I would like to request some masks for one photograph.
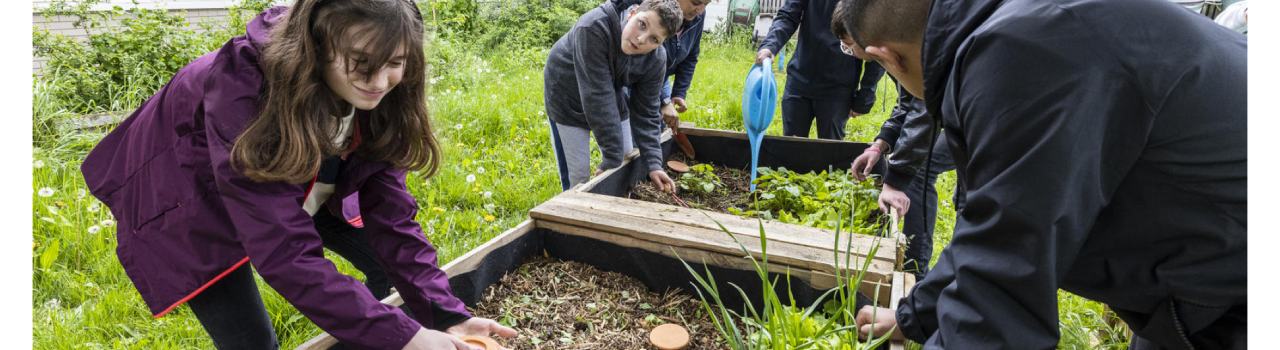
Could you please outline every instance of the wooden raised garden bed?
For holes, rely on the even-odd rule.
[[[779,278],[799,305],[810,305],[829,289],[836,286],[836,258],[845,269],[847,259],[858,267],[869,258],[869,268],[858,290],[881,306],[896,308],[897,301],[911,289],[915,277],[901,272],[900,234],[891,239],[844,233],[839,236],[840,254],[835,251],[837,237],[834,231],[625,198],[634,184],[648,180],[633,151],[621,167],[604,172],[587,183],[563,193],[530,210],[530,218],[444,266],[455,294],[473,311],[507,273],[517,270],[524,262],[541,257],[582,263],[600,270],[619,273],[632,278],[659,296],[676,289],[692,296],[694,280],[680,259],[699,270],[709,269],[721,290],[732,290],[730,282],[743,289],[753,305],[760,305],[761,282],[743,248],[759,260],[761,224],[766,235],[770,278]],[[868,145],[859,143],[772,136],[764,140],[758,164],[762,167],[784,167],[800,172],[819,171],[834,167],[846,167]],[[698,161],[742,169],[750,162],[745,133],[687,127],[683,129],[696,149]],[[324,333],[301,345],[298,349],[329,349],[337,340]],[[734,293],[726,293],[722,300],[731,308],[740,310],[746,302]],[[677,152],[668,133],[663,134],[665,154]],[[382,302],[398,306],[404,302],[395,293]],[[503,345],[530,348],[528,343]],[[495,319],[501,315],[480,314]],[[567,328],[584,328],[574,323]]]

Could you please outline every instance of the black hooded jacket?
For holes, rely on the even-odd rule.
[[[933,269],[900,305],[896,315],[904,334],[929,348],[978,349],[1042,349],[1055,347],[1059,337],[1056,293],[1059,288],[1110,305],[1131,327],[1135,334],[1169,348],[1191,348],[1195,335],[1229,312],[1243,312],[1246,301],[1246,138],[1247,46],[1245,37],[1164,0],[934,0],[923,40],[926,105],[931,115],[941,118],[967,195],[966,207],[958,216],[954,238]]]

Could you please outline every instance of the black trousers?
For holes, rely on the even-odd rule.
[[[783,130],[784,136],[808,137],[810,129],[816,119],[818,137],[823,139],[842,140],[845,135],[845,129],[853,102],[846,98],[818,99],[789,94],[783,96],[781,104],[782,112]]]
[[[218,349],[278,349],[279,343],[270,319],[257,288],[250,266],[246,264],[235,270],[187,303]],[[365,285],[377,299],[383,299],[390,294],[391,283],[369,245],[364,239],[362,230],[351,227],[344,221],[322,209],[314,216],[315,226],[322,239],[324,247],[336,253],[349,261],[366,276]]]
[[[908,239],[908,246],[904,256],[904,271],[914,273],[918,280],[922,280],[928,271],[933,251],[933,237],[937,215],[938,198],[935,185],[938,175],[956,168],[945,135],[940,135],[933,147],[932,157],[927,166],[923,163],[908,189],[898,189],[905,192],[910,200],[908,211],[904,214],[902,232]],[[958,185],[953,202],[958,212],[963,206],[963,193]]]

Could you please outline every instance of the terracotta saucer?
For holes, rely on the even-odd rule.
[[[657,348],[663,350],[681,350],[688,346],[690,339],[690,335],[684,327],[674,324],[663,324],[653,329],[650,334],[649,339],[651,344]]]

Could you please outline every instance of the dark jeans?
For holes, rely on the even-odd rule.
[[[784,94],[781,104],[784,135],[789,136],[808,137],[810,129],[816,119],[818,137],[823,139],[842,140],[845,135],[845,128],[853,102],[846,98],[824,99],[818,99],[789,94]]]
[[[921,168],[908,189],[902,189],[907,195],[911,203],[904,217],[903,233],[908,237],[908,247],[904,255],[904,271],[914,273],[919,281],[923,279],[929,268],[933,250],[933,235],[936,222],[938,200],[935,184],[939,174],[956,169],[945,135],[940,134],[933,148],[932,157],[927,169],[922,168],[926,165],[921,163]],[[957,212],[963,207],[963,192],[957,187],[954,201]]]
[[[246,264],[237,269],[190,300],[188,304],[218,349],[277,349],[280,345],[259,293],[250,267]],[[320,209],[314,217],[315,226],[322,239],[324,247],[336,253],[349,261],[366,276],[365,285],[377,299],[383,299],[390,294],[391,284],[369,245],[365,242],[362,230],[351,227],[345,221],[330,215],[326,209]]]

